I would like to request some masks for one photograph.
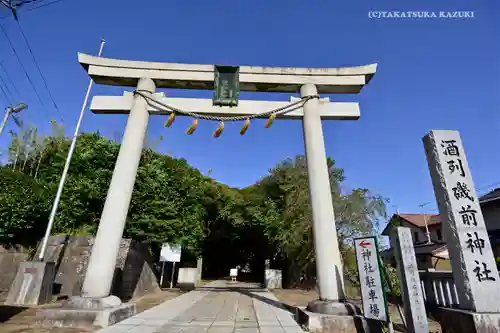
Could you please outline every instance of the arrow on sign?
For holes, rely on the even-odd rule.
[[[359,244],[362,248],[366,248],[364,247],[371,245],[371,243],[365,240],[361,241]]]

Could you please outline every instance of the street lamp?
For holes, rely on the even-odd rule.
[[[2,123],[0,127],[0,136],[1,136],[3,132],[9,117],[11,113],[18,113],[23,110],[29,107],[24,103],[20,103],[15,106],[7,107]]]

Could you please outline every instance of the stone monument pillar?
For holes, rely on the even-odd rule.
[[[450,256],[454,280],[457,287],[460,309],[444,309],[441,324],[443,332],[500,332],[500,280],[481,209],[459,133],[451,130],[433,130],[423,138],[424,146],[440,215],[443,220],[442,225]]]
[[[393,234],[390,238],[392,247],[394,249],[397,266],[398,277],[401,285],[401,292],[403,301],[406,327],[409,333],[428,333],[429,331],[427,315],[421,285],[412,237],[410,228],[402,227],[397,227]]]

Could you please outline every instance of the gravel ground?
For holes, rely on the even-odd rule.
[[[279,290],[273,290],[274,295],[278,298],[281,302],[291,306],[306,306],[309,302],[318,298],[318,294],[316,290],[287,289],[283,289]],[[395,331],[400,332],[405,332],[402,323],[399,312],[396,305],[389,304],[389,314],[393,321],[394,325]],[[440,325],[435,321],[429,319],[429,333],[441,333]],[[351,302],[361,307],[361,299],[352,299]]]

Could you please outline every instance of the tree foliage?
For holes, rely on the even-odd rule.
[[[306,160],[304,156],[298,156],[293,159],[286,159],[270,170],[270,174],[254,186],[253,191],[261,194],[263,205],[269,208],[267,217],[261,220],[264,232],[273,243],[281,256],[292,261],[301,274],[305,274],[306,278],[313,277],[315,273],[315,261],[312,228],[312,217],[308,191],[308,178]],[[357,281],[354,253],[352,246],[353,238],[372,234],[377,227],[380,218],[386,218],[385,201],[382,197],[372,195],[368,189],[355,189],[348,193],[343,193],[341,184],[345,179],[343,170],[336,168],[334,160],[328,159],[328,163],[333,202],[335,213],[335,224],[339,240],[339,244],[344,262],[344,273],[349,281]]]
[[[255,268],[269,258],[292,269],[292,280],[298,281],[300,276],[314,277],[315,269],[311,210],[308,192],[308,179],[305,156],[300,156],[280,162],[262,179],[255,184],[243,189],[235,189],[219,183],[190,166],[185,159],[176,159],[155,151],[156,146],[161,143],[161,136],[143,150],[130,207],[124,236],[156,245],[166,242],[179,242],[192,256],[204,255],[204,260],[220,266],[212,272],[221,275],[230,266],[249,264]],[[61,125],[53,122],[51,135],[41,137],[36,129],[18,122],[19,130],[11,133],[7,163],[0,167],[2,185],[0,191],[0,236],[2,242],[34,242],[42,238],[70,144]],[[96,232],[116,159],[120,146],[116,141],[107,139],[98,133],[86,133],[79,136],[55,221],[53,233],[80,234],[92,234]],[[343,170],[335,167],[335,161],[328,158],[328,163],[337,230],[347,279],[356,281],[352,238],[375,233],[380,217],[385,217],[385,200],[362,188],[346,192],[342,190],[342,183],[345,179]]]

